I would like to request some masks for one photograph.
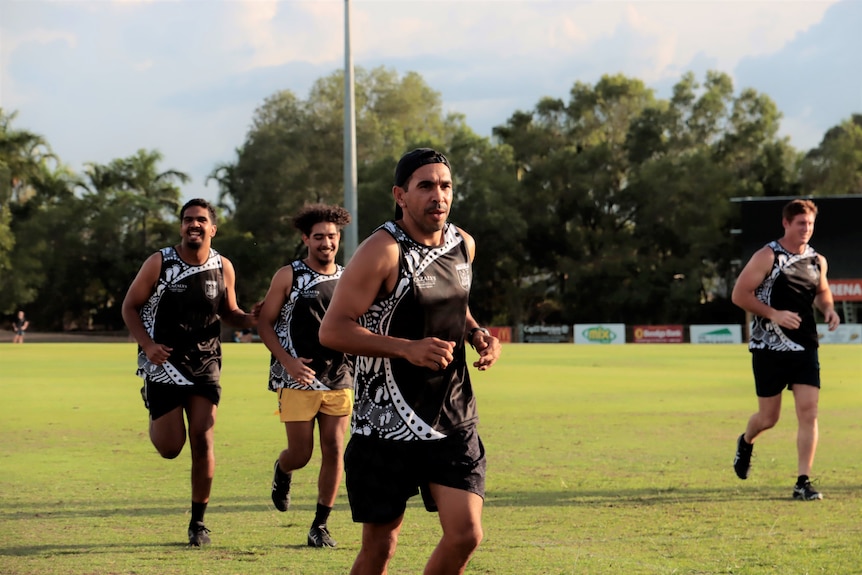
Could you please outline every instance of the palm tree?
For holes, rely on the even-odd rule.
[[[44,164],[50,159],[56,158],[42,136],[23,130],[16,130],[12,128],[12,123],[18,112],[5,113],[0,107],[0,209],[4,209],[8,202],[13,201],[17,202],[25,200],[31,184],[42,174]]]
[[[180,206],[180,199],[181,191],[176,183],[187,183],[192,180],[186,173],[171,169],[159,172],[157,168],[158,163],[162,161],[163,155],[157,150],[148,151],[141,148],[136,154],[123,160],[123,182],[127,190],[132,192],[136,195],[140,212],[142,247],[148,247],[148,220],[152,216],[158,219],[165,216],[176,215]]]
[[[180,203],[180,189],[176,183],[188,183],[191,179],[186,173],[171,169],[159,172],[158,165],[164,158],[159,151],[139,149],[136,154],[127,158],[116,159],[107,165],[89,163],[85,171],[90,183],[81,184],[91,192],[100,195],[106,195],[117,201],[128,202],[135,213],[135,218],[139,223],[139,232],[141,236],[141,247],[145,252],[149,246],[149,234],[152,220],[158,221],[177,214]]]

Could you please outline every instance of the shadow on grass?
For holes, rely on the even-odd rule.
[[[223,547],[215,544],[201,548],[191,547],[187,544],[173,541],[166,543],[133,543],[65,544],[52,544],[21,546],[12,546],[0,549],[0,557],[54,556],[59,555],[67,556],[84,555],[90,555],[98,553],[114,553],[126,551],[153,550],[157,552],[174,552],[205,553],[211,550],[217,553],[227,553],[231,556],[247,555],[251,556],[270,553],[273,549],[267,548],[262,554],[254,551]],[[277,550],[307,551],[311,554],[320,550],[304,544],[278,545]]]
[[[15,546],[0,548],[0,556],[43,556],[66,555],[89,555],[95,553],[115,553],[120,551],[129,550],[133,547],[137,549],[150,549],[158,551],[178,551],[187,550],[191,552],[200,552],[201,548],[190,547],[187,543],[173,541],[168,543],[136,543],[132,546],[129,542],[117,543],[79,544],[52,544],[21,546]]]
[[[786,502],[799,505],[801,502],[792,498],[792,483],[786,487],[764,486],[747,486],[740,483],[738,486],[717,488],[651,488],[620,490],[584,490],[575,486],[570,490],[548,491],[536,491],[490,492],[486,493],[485,507],[570,506],[582,507],[601,506],[654,506],[699,503],[712,503],[748,501],[757,502],[767,501]],[[829,488],[823,499],[858,499],[858,489],[850,486],[836,486]]]
[[[576,486],[569,489],[546,491],[534,490],[524,491],[487,491],[485,507],[535,507],[558,506],[588,507],[595,506],[654,506],[733,501],[769,501],[799,503],[791,497],[792,484],[786,487],[745,485],[741,482],[732,487],[705,488],[683,487],[585,490]],[[0,511],[0,521],[31,520],[60,520],[80,518],[147,517],[168,516],[174,514],[187,514],[188,510],[181,501],[163,498],[148,501],[151,505],[134,507],[111,501],[70,501],[39,505],[8,505]],[[209,508],[209,512],[232,513],[268,512],[278,516],[283,515],[263,498],[249,497],[214,499]],[[858,499],[858,488],[851,486],[833,486],[826,490],[825,500]],[[290,511],[292,517],[313,514],[317,508],[313,502],[305,504],[293,504]],[[340,500],[334,507],[335,511],[350,511],[346,500]],[[415,496],[408,504],[421,505]]]
[[[0,513],[0,521],[25,520],[37,519],[44,520],[58,519],[91,518],[164,516],[188,513],[187,500],[179,496],[175,499],[145,499],[146,506],[130,506],[128,501],[99,500],[48,502],[39,505],[27,504],[5,503]],[[270,512],[281,516],[265,495],[261,497],[219,498],[212,498],[207,512],[229,513]],[[304,504],[293,503],[290,508],[290,513],[309,514],[313,515],[316,510],[316,502],[310,501]],[[335,503],[334,510],[348,510],[346,501]]]

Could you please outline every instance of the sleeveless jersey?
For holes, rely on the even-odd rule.
[[[160,250],[162,257],[161,272],[153,294],[140,310],[140,315],[145,328],[154,341],[172,348],[168,361],[161,365],[153,365],[139,346],[137,375],[151,383],[184,385],[207,384],[218,384],[221,364],[220,331],[220,319],[218,313],[224,300],[225,288],[221,256],[211,248],[207,261],[201,265],[190,265],[181,259],[174,247],[167,247]]]
[[[275,323],[274,330],[282,346],[291,356],[312,359],[309,367],[315,371],[314,383],[310,386],[300,384],[293,379],[275,357],[271,355],[269,389],[275,391],[283,387],[300,390],[336,390],[353,388],[352,362],[347,355],[322,346],[319,341],[319,328],[343,269],[339,264],[334,275],[322,274],[312,269],[299,259],[291,263],[293,278],[291,289]]]
[[[754,292],[758,300],[778,310],[794,311],[800,315],[801,321],[799,328],[791,330],[780,326],[763,317],[755,315],[752,321],[749,348],[753,350],[788,351],[801,351],[815,348],[819,345],[813,308],[813,304],[821,278],[821,267],[817,252],[807,244],[802,254],[792,253],[783,248],[778,241],[773,241],[766,245],[774,252],[773,266],[769,274]]]
[[[413,240],[392,220],[378,228],[390,233],[399,245],[399,276],[393,292],[377,299],[358,323],[374,333],[415,340],[431,336],[456,343],[453,362],[444,370],[437,371],[414,365],[403,359],[363,357],[356,357],[356,396],[352,422],[352,433],[381,439],[406,441],[443,439],[451,432],[475,424],[478,418],[474,396],[467,368],[464,336],[472,270],[466,246],[456,227],[447,223],[444,229],[442,245],[434,247],[421,245]]]

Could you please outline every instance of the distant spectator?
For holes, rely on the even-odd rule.
[[[253,340],[253,335],[251,329],[242,329],[234,332],[234,342],[239,343],[251,343]]]
[[[14,334],[12,343],[23,343],[26,330],[29,328],[29,321],[26,319],[24,311],[20,310],[17,312],[17,316],[13,321],[13,328]]]

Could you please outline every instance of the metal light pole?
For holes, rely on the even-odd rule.
[[[355,111],[354,74],[350,38],[350,0],[345,0],[345,30],[344,99],[344,206],[351,214],[352,222],[343,229],[344,260],[345,264],[350,260],[358,245],[357,230],[358,222],[356,148]]]

